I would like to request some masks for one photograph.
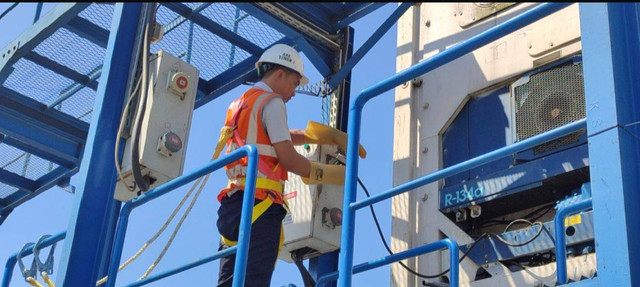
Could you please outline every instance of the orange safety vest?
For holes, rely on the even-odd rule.
[[[246,144],[254,144],[257,148],[259,156],[258,169],[258,177],[256,185],[255,198],[261,200],[269,197],[274,203],[283,204],[282,190],[284,183],[287,179],[287,172],[279,164],[279,159],[262,124],[262,109],[267,102],[277,95],[257,88],[251,88],[240,97],[231,103],[226,116],[225,126],[232,129],[233,133],[227,142],[227,154]],[[225,166],[226,172],[230,180],[227,188],[223,189],[217,197],[220,202],[228,193],[243,188],[246,175],[247,157],[243,158]]]

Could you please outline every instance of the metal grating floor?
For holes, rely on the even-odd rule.
[[[114,3],[64,3],[58,5],[3,50],[0,64],[0,224],[13,208],[54,185],[68,182],[69,178],[78,171],[86,136],[91,119],[115,7]],[[328,67],[333,53],[296,26],[262,9],[258,3],[159,3],[156,19],[164,26],[165,33],[161,41],[150,46],[152,52],[164,50],[189,62],[201,71],[197,107],[252,78],[253,63],[263,50],[276,43],[288,43],[305,53],[319,54],[311,62],[323,60]],[[331,26],[335,35],[345,25],[379,8],[381,4],[363,3],[277,3],[282,9],[299,13],[310,26],[323,27],[325,34]],[[314,93],[319,87],[307,86],[303,90]]]

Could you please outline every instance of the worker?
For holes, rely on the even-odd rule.
[[[226,145],[228,153],[246,144],[256,145],[259,154],[258,167],[258,177],[256,185],[245,286],[269,286],[279,250],[283,240],[282,221],[287,212],[285,199],[283,197],[283,185],[287,178],[287,171],[301,176],[304,184],[344,184],[345,166],[324,164],[309,160],[295,151],[294,146],[308,143],[338,145],[342,150],[346,150],[347,135],[340,131],[321,124],[310,121],[305,130],[289,130],[287,124],[286,103],[294,96],[296,87],[300,85],[306,85],[308,81],[303,72],[303,61],[297,51],[288,45],[276,44],[266,50],[255,64],[260,81],[247,91],[239,98],[232,102],[227,112],[226,120],[218,147]],[[218,211],[217,227],[221,235],[219,251],[237,244],[247,161],[246,157],[225,167],[229,181],[227,186],[218,196],[221,205]],[[221,259],[218,282],[218,286],[232,286],[235,258],[235,254]],[[366,151],[360,145],[359,154],[363,159],[366,155]]]

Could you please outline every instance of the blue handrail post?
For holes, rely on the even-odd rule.
[[[338,282],[339,286],[351,286],[351,278],[353,263],[353,255],[355,224],[355,210],[350,207],[351,203],[356,200],[356,185],[358,174],[358,146],[360,139],[361,113],[362,109],[357,106],[358,97],[351,104],[348,120],[348,132],[347,157],[343,205],[343,227],[341,233],[341,247],[339,257],[339,263],[338,270],[341,275]]]
[[[563,284],[567,284],[567,272],[565,231],[564,224],[564,220],[569,214],[585,210],[592,207],[592,199],[587,199],[575,204],[564,207],[558,210],[554,218],[555,239],[556,263],[557,283]]]

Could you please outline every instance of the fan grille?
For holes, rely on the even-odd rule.
[[[515,102],[516,140],[520,141],[580,119],[586,116],[584,92],[584,85],[582,67],[582,62],[564,65],[531,75],[528,82],[514,88]],[[539,153],[554,149],[578,141],[580,136],[584,131],[574,133],[534,148],[534,153]]]

